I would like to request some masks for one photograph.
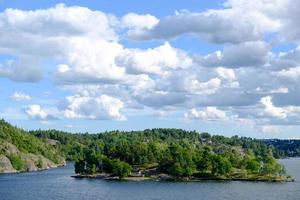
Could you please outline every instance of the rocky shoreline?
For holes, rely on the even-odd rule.
[[[21,152],[16,146],[10,143],[4,143],[0,145],[0,173],[14,173],[25,172],[38,171],[45,170],[53,168],[57,168],[57,167],[66,165],[66,162],[64,158],[62,158],[56,163],[41,155],[36,155],[34,154]],[[18,160],[14,160],[14,162],[19,162],[16,168],[16,163],[13,163],[13,158],[17,158]]]
[[[70,177],[81,179],[101,179],[106,180],[127,181],[164,181],[185,182],[196,182],[212,180],[217,181],[237,181],[258,182],[293,182],[294,180],[292,177],[288,176],[256,176],[240,178],[238,177],[221,177],[223,176],[217,177],[175,177],[165,174],[161,174],[153,176],[131,176],[125,177],[119,178],[121,177],[112,176],[109,174],[104,174],[84,175],[77,174]]]

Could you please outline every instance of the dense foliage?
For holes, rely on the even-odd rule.
[[[47,130],[25,131],[12,126],[3,120],[0,120],[0,144],[7,142],[13,144],[22,152],[41,155],[57,163],[59,158],[62,156],[75,161],[75,172],[79,174],[87,174],[106,173],[113,176],[124,177],[128,176],[132,173],[141,173],[145,175],[149,175],[162,173],[171,175],[177,177],[202,177],[204,176],[225,177],[235,173],[250,174],[260,174],[271,175],[284,173],[283,167],[278,164],[273,156],[273,152],[277,155],[279,151],[274,143],[270,144],[262,141],[244,137],[240,138],[236,136],[230,138],[222,136],[212,136],[207,133],[200,133],[193,131],[186,131],[179,129],[154,129],[150,130],[125,132],[113,131],[96,134],[72,134],[55,130]],[[18,154],[16,155],[6,155],[10,160],[15,169],[21,169],[24,163]],[[41,165],[38,161],[36,164]]]
[[[122,177],[127,176],[132,172],[140,171],[146,175],[152,172],[169,174],[178,177],[203,176],[227,176],[232,173],[237,171],[250,174],[279,174],[284,173],[284,169],[277,163],[272,154],[272,150],[260,141],[253,139],[244,137],[240,138],[236,136],[230,138],[222,136],[212,136],[207,133],[198,133],[194,131],[186,131],[178,129],[149,129],[142,131],[122,132],[118,131],[114,131],[97,134],[68,134],[63,132],[52,130],[45,131],[39,130],[30,133],[40,138],[45,138],[57,140],[61,143],[60,150],[70,159],[76,159],[75,170],[77,174],[84,174],[107,173]]]

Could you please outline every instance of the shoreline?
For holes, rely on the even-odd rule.
[[[254,182],[276,182],[280,183],[287,182],[292,182],[296,181],[291,177],[287,176],[266,176],[248,177],[244,178],[224,177],[174,177],[167,175],[163,177],[159,176],[153,176],[147,177],[149,176],[142,177],[144,176],[138,177],[133,176],[125,177],[121,178],[112,176],[105,174],[86,175],[82,175],[76,174],[78,175],[74,175],[70,176],[73,178],[80,179],[100,179],[110,181],[131,181],[135,182],[144,181],[157,181],[161,182],[165,181],[174,182],[191,182],[212,181],[233,181]]]
[[[19,171],[15,170],[16,171],[10,171],[0,172],[0,175],[5,174],[9,175],[10,174],[19,174],[24,173],[39,172],[46,171],[48,170],[55,169],[66,166],[67,164],[68,163],[64,163],[62,164],[58,164],[55,166],[44,168],[39,168],[35,170],[26,170],[28,171],[24,170]]]

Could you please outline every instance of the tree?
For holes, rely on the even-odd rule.
[[[201,156],[201,157],[196,164],[197,165],[197,169],[201,172],[204,172],[211,171],[212,165],[211,158],[212,154],[211,150],[212,151],[211,147],[207,146],[205,146],[201,151],[199,155],[197,156]]]
[[[8,157],[13,167],[17,170],[21,170],[23,168],[24,164],[20,157],[17,155],[11,155]]]
[[[268,175],[280,173],[282,170],[282,169],[281,165],[277,163],[275,158],[274,158],[271,150],[270,148],[267,154],[264,159],[264,163],[262,171],[263,173]]]
[[[82,159],[80,159],[76,161],[74,165],[75,169],[75,173],[78,174],[84,174],[86,173],[85,166],[85,161]]]
[[[89,164],[87,168],[88,174],[95,174],[96,172],[96,164]]]
[[[183,176],[184,172],[184,170],[180,164],[179,162],[175,162],[170,168],[169,171],[170,175],[175,176]]]
[[[243,165],[245,168],[247,170],[253,173],[258,173],[260,169],[260,163],[259,161],[255,156],[252,150],[248,150],[246,154],[243,159]]]
[[[219,155],[214,155],[211,157],[212,161],[212,174],[215,175],[225,175],[229,172],[230,172],[232,166],[230,162],[229,163],[228,159]]]
[[[132,168],[128,163],[121,161],[118,159],[112,159],[110,163],[112,174],[121,178],[128,176],[129,176],[132,170]]]

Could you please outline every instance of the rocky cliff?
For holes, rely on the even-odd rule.
[[[44,170],[52,168],[56,168],[56,167],[65,165],[66,164],[64,158],[62,157],[59,158],[58,163],[55,163],[42,155],[38,155],[30,153],[21,152],[16,146],[10,143],[6,142],[0,144],[0,173],[11,173],[20,172],[33,171]]]

